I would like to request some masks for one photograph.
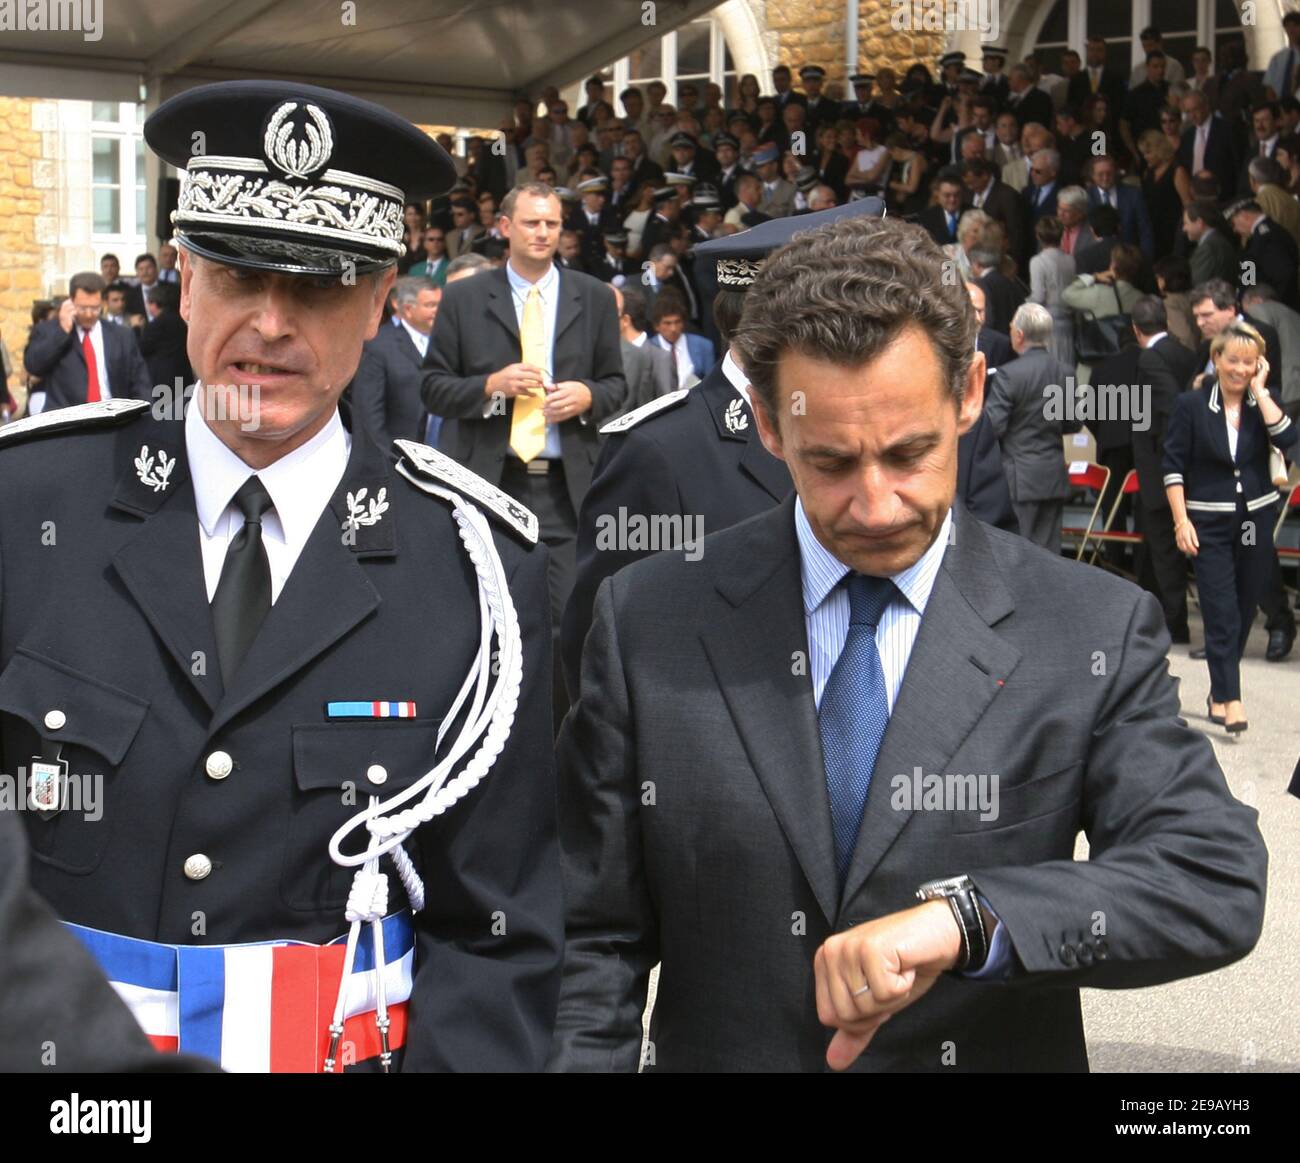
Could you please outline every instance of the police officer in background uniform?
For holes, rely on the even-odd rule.
[[[399,441],[396,464],[337,406],[381,315],[402,249],[402,205],[444,191],[456,176],[449,155],[414,126],[373,104],[314,86],[243,80],[193,88],[161,105],[144,125],[148,145],[183,172],[174,226],[181,253],[181,295],[198,384],[188,405],[158,410],[141,401],[110,400],[5,426],[0,452],[5,478],[23,482],[24,502],[0,512],[0,756],[5,771],[28,771],[31,883],[96,955],[109,980],[172,998],[169,1028],[161,1005],[136,1012],[155,1044],[216,1058],[229,1069],[538,1069],[548,1049],[559,983],[562,925],[551,750],[546,560],[532,513],[427,447]],[[468,721],[465,682],[496,668],[509,682],[486,678],[492,734]],[[365,814],[391,815],[402,791],[411,816],[391,822],[382,856]],[[449,749],[463,747],[480,765],[466,776],[464,757],[445,767]],[[331,860],[331,836],[353,821],[337,848],[352,864]],[[482,636],[480,596],[492,592],[489,632]],[[424,777],[443,766],[443,800]],[[208,152],[191,157],[191,140],[206,131]],[[357,939],[352,965],[334,939]]]
[[[631,535],[636,518],[681,517],[683,540],[710,534],[768,510],[787,496],[793,486],[785,464],[768,452],[754,431],[747,378],[728,345],[743,311],[745,290],[753,283],[764,260],[798,234],[847,217],[884,215],[883,201],[874,197],[816,213],[780,219],[696,247],[697,262],[715,262],[718,292],[712,313],[723,342],[724,358],[697,386],[664,395],[601,427],[605,441],[578,522],[576,583],[564,612],[561,641],[564,674],[571,698],[576,698],[582,652],[599,583],[626,565],[663,546],[646,544]],[[997,438],[983,416],[959,442],[957,495],[976,517],[1014,532],[1018,529],[1005,480]],[[611,530],[629,534],[611,539]]]

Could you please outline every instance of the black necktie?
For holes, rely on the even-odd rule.
[[[269,563],[263,540],[261,518],[273,505],[272,498],[255,474],[236,493],[233,500],[244,517],[244,525],[229,544],[218,585],[211,606],[223,684],[228,688],[271,605],[271,581]]]

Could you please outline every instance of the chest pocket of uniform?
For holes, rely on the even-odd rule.
[[[148,701],[37,653],[20,648],[0,675],[0,711],[18,720],[3,723],[3,750],[6,772],[14,781],[14,795],[26,801],[28,769],[32,759],[58,745],[68,773],[67,807],[46,821],[33,811],[24,811],[30,845],[37,859],[71,873],[90,873],[101,862],[115,823],[114,801],[121,775],[118,771],[150,707]]]
[[[434,766],[439,720],[432,719],[388,720],[296,725],[292,728],[294,783],[282,879],[282,895],[288,907],[307,910],[342,909],[355,871],[337,866],[329,857],[328,842],[338,827],[368,806],[371,794],[386,799],[414,783]],[[359,828],[345,850],[359,851],[365,843],[365,831]],[[400,888],[389,909],[401,906]],[[391,863],[383,861],[380,870],[391,872]]]

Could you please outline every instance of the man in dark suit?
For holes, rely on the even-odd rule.
[[[834,99],[824,96],[822,91],[825,81],[825,70],[818,65],[810,64],[800,68],[800,79],[804,89],[806,114],[805,129],[811,142],[815,140],[818,129],[825,124],[834,125],[841,117],[841,104]]]
[[[364,345],[361,360],[351,386],[352,406],[356,415],[382,449],[390,449],[393,439],[424,440],[427,416],[421,396],[429,343],[442,291],[427,280],[408,276],[395,282],[396,316],[399,325],[381,327],[378,334]]]
[[[1074,383],[1073,371],[1045,350],[1053,335],[1054,322],[1049,312],[1039,304],[1025,304],[1016,311],[1010,327],[1010,341],[1019,358],[990,376],[984,410],[1001,445],[1003,464],[1022,536],[1058,555],[1061,547],[1061,518],[1069,487],[1061,437],[1082,429],[1070,397]]]
[[[24,365],[29,373],[40,378],[40,383],[33,388],[28,410],[33,413],[114,398],[149,400],[153,384],[132,328],[104,324],[100,316],[104,284],[102,277],[89,271],[72,276],[69,297],[60,306],[58,317],[35,326],[24,354]]]
[[[964,187],[960,168],[953,166],[942,169],[937,178],[937,203],[921,212],[917,218],[918,223],[927,230],[931,237],[940,246],[957,243],[957,230],[963,207]]]
[[[608,281],[601,273],[602,268],[607,268],[605,238],[608,233],[619,230],[621,225],[617,213],[608,204],[608,180],[601,174],[589,171],[577,185],[576,190],[581,200],[569,213],[566,223],[568,229],[576,232],[579,238],[579,251],[580,269],[593,276]]]
[[[267,81],[197,86],[162,103],[144,123],[144,140],[183,175],[175,227],[198,389],[182,416],[121,398],[6,425],[0,435],[0,472],[23,483],[24,502],[0,512],[0,771],[42,760],[27,784],[44,810],[25,812],[33,886],[88,943],[111,979],[123,983],[139,1017],[156,1022],[172,994],[171,1038],[238,1069],[315,1071],[348,1066],[421,1070],[537,1070],[550,1039],[560,968],[562,916],[550,751],[545,560],[533,518],[480,479],[413,443],[396,467],[361,427],[348,432],[338,401],[378,326],[401,248],[400,207],[446,189],[456,175],[449,155],[409,123],[368,102],[312,86]],[[253,170],[253,151],[282,167],[315,158],[298,206],[318,180],[376,199],[375,214],[345,232],[324,212],[286,222],[279,206],[259,198],[243,223],[212,212],[185,184],[228,182]],[[426,796],[436,755],[468,755],[482,744],[486,722],[467,722],[458,693],[480,680],[496,721],[490,778],[445,764],[445,813]],[[386,963],[387,1021],[372,999],[331,1039],[332,1006],[343,974]],[[400,806],[414,810],[387,833],[409,856],[400,876],[366,873],[367,825]],[[274,1045],[267,1037],[272,944],[296,943],[288,987],[300,1004],[277,1009]],[[249,413],[220,406],[234,375],[263,386]],[[22,552],[37,518],[58,526],[58,553]],[[67,790],[69,779],[100,787],[95,804]],[[332,940],[351,935],[359,959],[347,965]],[[382,922],[384,959],[376,961],[372,922]],[[199,126],[212,153],[190,155]],[[336,860],[329,841],[349,827]]]
[[[560,271],[553,262],[561,224],[560,200],[549,186],[530,182],[511,191],[503,202],[499,221],[512,249],[506,266],[446,287],[432,337],[424,386],[424,406],[444,419],[438,448],[538,515],[542,539],[549,548],[552,623],[556,634],[573,579],[577,519],[599,449],[598,426],[621,409],[627,396],[614,299],[599,281],[577,271]],[[555,689],[557,724],[565,706],[562,678],[557,671]]]
[[[783,64],[779,64],[772,70],[773,89],[779,117],[780,112],[791,102],[805,106],[807,102],[806,96],[792,88],[792,76],[790,68]]]
[[[1015,313],[1026,298],[1025,290],[1020,283],[1005,276],[999,268],[1001,256],[995,249],[981,242],[970,251],[970,257],[973,281],[979,285],[985,294],[985,323],[987,327],[1009,337],[1011,321]]]
[[[1127,83],[1125,73],[1106,66],[1108,47],[1104,37],[1090,35],[1086,44],[1086,62],[1084,67],[1070,79],[1067,91],[1067,101],[1071,106],[1080,107],[1092,93],[1100,93],[1106,97],[1111,114],[1117,117],[1122,106]]]
[[[1030,181],[1022,193],[1024,204],[1024,214],[1031,234],[1041,218],[1056,213],[1061,158],[1059,153],[1052,149],[1042,149],[1033,154],[1030,159]]]
[[[1187,171],[1190,177],[1198,177],[1204,174],[1212,174],[1220,182],[1220,196],[1230,199],[1235,191],[1240,161],[1232,129],[1222,117],[1214,113],[1205,94],[1199,90],[1193,90],[1182,99],[1182,108],[1190,123],[1182,132],[1176,159]]]
[[[1121,136],[1125,145],[1133,156],[1141,156],[1136,143],[1146,130],[1160,128],[1160,112],[1168,103],[1169,82],[1166,78],[1166,57],[1162,51],[1156,50],[1148,53],[1146,60],[1146,78],[1130,88],[1124,104],[1120,125]]]
[[[725,213],[737,204],[738,200],[736,185],[739,179],[749,172],[739,162],[739,140],[730,133],[720,132],[714,136],[714,147],[719,167],[716,183],[719,196]]]
[[[178,383],[182,388],[193,382],[193,374],[187,352],[188,327],[179,312],[180,290],[178,283],[164,282],[160,279],[153,291],[146,309],[151,318],[139,335],[139,349],[146,363],[151,384],[155,387],[164,386],[174,389]]]
[[[717,180],[720,173],[719,162],[712,152],[701,147],[693,135],[684,131],[678,131],[670,140],[672,167],[674,172],[690,176],[703,183],[714,184]]]
[[[1024,207],[1020,197],[1014,189],[996,177],[994,164],[986,158],[976,158],[964,163],[963,172],[968,194],[967,205],[982,209],[1005,227],[1008,253],[1017,263],[1022,273],[1027,272],[1030,235],[1026,224]]]
[[[1009,93],[1003,107],[1016,116],[1022,128],[1028,123],[1035,123],[1050,129],[1053,123],[1053,109],[1051,97],[1035,85],[1030,71],[1023,63],[1016,63],[1008,72]]]
[[[962,1071],[1086,1070],[1078,989],[1085,985],[1135,988],[1211,970],[1246,955],[1260,935],[1267,859],[1254,811],[1231,796],[1208,741],[1182,721],[1157,604],[1129,583],[1054,557],[974,520],[954,501],[957,438],[979,415],[983,369],[973,350],[975,321],[963,289],[942,279],[940,254],[918,227],[861,218],[797,239],[759,273],[736,338],[751,380],[758,436],[788,464],[798,496],[708,540],[698,562],[671,551],[634,564],[601,585],[583,659],[580,695],[557,743],[569,936],[551,1069],[709,1071],[943,1071],[956,1045]],[[649,973],[662,963],[645,1060],[641,1024]],[[846,365],[843,339],[857,325],[858,362]],[[1089,862],[1072,859],[1079,830],[1092,842]],[[1032,708],[1067,707],[1047,723]]]
[[[1118,168],[1114,158],[1104,154],[1095,159],[1092,166],[1092,184],[1087,187],[1090,208],[1106,203],[1119,213],[1121,239],[1137,246],[1149,262],[1154,258],[1154,239],[1144,198],[1140,189],[1118,183]]]
[[[646,310],[645,299],[636,284],[623,287],[611,286],[619,314],[620,346],[628,389],[627,400],[619,415],[623,415],[676,390],[676,375],[670,353],[652,343],[646,329]]]
[[[1132,453],[1139,484],[1136,525],[1144,540],[1139,553],[1138,581],[1161,601],[1172,642],[1189,643],[1187,595],[1187,562],[1177,545],[1163,478],[1164,433],[1176,399],[1188,386],[1196,370],[1196,355],[1168,334],[1165,303],[1158,296],[1142,296],[1129,312],[1141,351],[1138,357],[1136,383],[1148,386],[1150,394],[1145,423],[1132,425]]]
[[[1244,199],[1229,207],[1225,217],[1242,243],[1240,261],[1243,271],[1250,271],[1253,283],[1266,284],[1274,288],[1280,301],[1294,308],[1299,301],[1297,279],[1300,274],[1300,250],[1290,233],[1264,214],[1258,202],[1253,199]]]
[[[664,178],[664,170],[646,152],[646,145],[640,132],[634,129],[627,129],[623,139],[623,155],[631,160],[631,169],[629,177],[629,188],[635,192],[645,181],[660,185]]]
[[[976,313],[979,328],[977,338],[977,351],[984,355],[986,369],[991,372],[1015,359],[1016,355],[1008,335],[990,328],[986,324],[986,296],[983,288],[978,282],[968,281],[966,287]],[[1009,526],[1013,532],[1018,530],[1018,521]]]

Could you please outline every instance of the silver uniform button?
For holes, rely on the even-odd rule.
[[[205,770],[207,775],[214,780],[223,780],[233,771],[233,761],[230,755],[224,751],[218,750],[210,754],[205,761]]]
[[[50,730],[60,730],[66,725],[66,715],[62,710],[56,709],[52,709],[45,714],[43,722],[45,727]]]
[[[206,878],[212,872],[212,861],[205,855],[200,853],[192,855],[186,859],[183,870],[186,877],[191,880],[196,881]]]
[[[376,764],[369,767],[366,772],[367,779],[372,783],[376,785],[383,785],[389,776],[384,766]]]

